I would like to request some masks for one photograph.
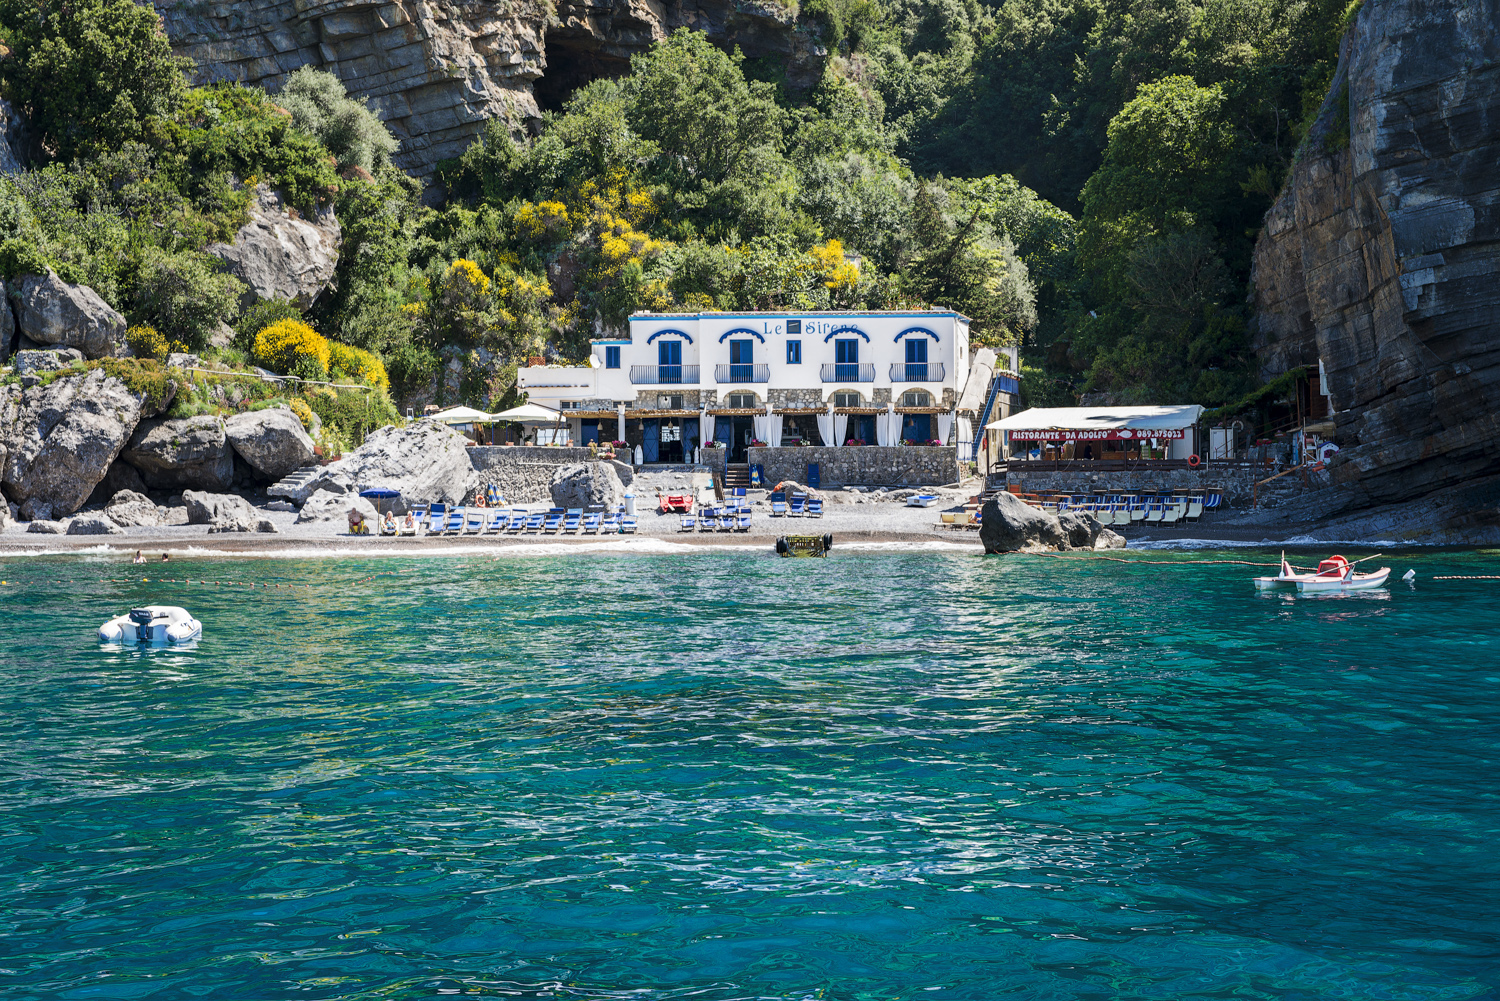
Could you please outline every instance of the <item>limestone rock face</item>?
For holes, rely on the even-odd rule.
[[[176,51],[196,60],[198,82],[229,79],[277,91],[285,75],[306,64],[338,75],[351,95],[367,99],[401,144],[393,160],[413,175],[430,179],[438,160],[459,156],[492,118],[508,121],[514,130],[540,117],[540,105],[556,109],[572,89],[599,76],[616,76],[628,71],[628,59],[681,26],[700,28],[725,49],[738,44],[747,56],[775,58],[795,87],[814,82],[825,54],[812,35],[778,4],[721,0],[690,0],[669,6],[641,0],[595,0],[552,5],[530,0],[514,3],[397,0],[379,5],[349,0],[270,0],[252,5],[220,0],[191,4],[153,0]]]
[[[1096,550],[1126,549],[1127,547],[1125,537],[1107,527],[1100,530],[1093,547]]]
[[[88,286],[67,284],[50,271],[44,275],[25,275],[20,277],[18,320],[23,335],[38,344],[79,348],[87,358],[113,357],[122,345],[126,329],[125,319]]]
[[[9,300],[6,281],[0,280],[0,364],[8,359],[18,331],[14,313]],[[3,160],[3,153],[8,147],[0,141],[0,160]],[[5,102],[0,102],[0,109],[3,109]],[[0,172],[3,172],[3,164],[0,164]]]
[[[36,376],[43,372],[58,371],[84,359],[83,353],[75,348],[53,348],[21,350],[16,353],[13,364],[16,374],[22,377]]]
[[[217,416],[206,415],[192,418],[141,421],[122,453],[122,458],[138,469],[147,485],[156,489],[177,489],[187,487],[212,491],[223,491],[233,483],[233,454],[230,450],[223,421]]]
[[[1059,527],[1067,538],[1068,548],[1075,549],[1093,549],[1103,529],[1102,524],[1092,515],[1085,512],[1073,511],[1065,511],[1058,514]]]
[[[252,532],[274,533],[278,531],[271,520],[263,516],[243,498],[234,495],[185,490],[182,495],[187,511],[189,524],[208,524],[210,534],[219,533]]]
[[[109,505],[118,494],[125,492],[140,495],[144,495],[148,488],[137,469],[122,459],[117,458],[110,466],[102,480],[98,483],[86,502],[91,505]]]
[[[1386,0],[1364,5],[1344,41],[1335,80],[1304,154],[1268,215],[1255,249],[1253,342],[1267,377],[1301,366],[1323,369],[1341,451],[1331,466],[1333,504],[1323,514],[1407,500],[1500,472],[1500,338],[1500,133],[1491,124],[1500,109],[1500,80],[1490,56],[1500,44],[1500,0]],[[1345,105],[1348,110],[1348,146],[1340,136]]]
[[[120,381],[97,369],[82,375],[61,378],[46,386],[0,389],[0,454],[5,455],[0,477],[6,496],[20,504],[23,519],[64,517],[80,509],[131,436],[140,418],[143,400]]]
[[[136,527],[157,526],[162,523],[162,517],[155,504],[142,494],[131,490],[120,490],[113,497],[103,513],[115,524],[124,527]]]
[[[612,510],[623,503],[624,487],[611,462],[598,461],[559,467],[554,473],[551,485],[552,505],[569,509],[599,506]]]
[[[261,184],[252,203],[248,222],[238,230],[232,244],[210,244],[204,251],[225,261],[228,270],[247,285],[241,306],[274,298],[293,301],[302,310],[311,307],[332,280],[337,265],[341,241],[341,228],[331,208],[322,209],[313,220],[290,212],[281,195]]]
[[[371,433],[359,448],[327,466],[286,496],[302,504],[318,490],[340,493],[383,487],[400,490],[402,496],[388,508],[402,515],[409,504],[463,504],[471,495],[478,478],[466,449],[464,435],[433,421],[421,421],[404,428],[386,427]]]
[[[1069,540],[1055,515],[1032,507],[1007,492],[1000,492],[989,499],[982,510],[980,532],[980,537],[986,553],[997,553],[1027,550],[1069,548]]]
[[[300,420],[290,410],[277,408],[231,415],[225,422],[225,434],[234,451],[260,474],[271,479],[279,479],[315,461],[314,443],[304,429]]]
[[[28,525],[27,529],[28,533],[41,534],[63,534],[67,527],[65,523],[47,519],[33,519]]]

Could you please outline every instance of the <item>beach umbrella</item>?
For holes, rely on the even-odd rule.
[[[531,403],[527,403],[502,412],[488,415],[488,419],[494,421],[504,421],[535,424],[552,423],[561,419],[560,412]]]
[[[386,487],[376,487],[361,491],[358,496],[376,501],[377,515],[381,514],[381,501],[400,498],[401,492],[397,489]]]
[[[429,419],[451,426],[469,425],[486,422],[493,420],[489,414],[466,406],[456,406],[432,415]]]

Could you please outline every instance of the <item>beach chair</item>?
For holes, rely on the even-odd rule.
[[[465,520],[459,534],[482,534],[486,522],[486,509],[465,509]]]
[[[465,508],[456,508],[449,511],[441,530],[443,535],[457,535],[462,533],[465,521]]]
[[[544,534],[554,533],[559,532],[562,526],[565,515],[565,509],[555,507],[548,510],[544,516],[542,530]]]
[[[544,523],[545,515],[543,512],[533,512],[528,515],[525,522],[524,526],[526,534],[534,534],[540,532]]]
[[[787,509],[785,495],[780,493],[772,493],[770,496],[771,512],[771,517],[781,517],[786,515]]]
[[[513,509],[508,516],[505,530],[507,534],[517,534],[525,527],[527,519],[527,512],[523,509]]]
[[[722,508],[716,520],[718,532],[730,532],[734,530],[736,526],[737,518],[736,514],[727,509]]]
[[[416,535],[420,533],[426,520],[427,510],[426,506],[413,506],[408,512],[413,521],[413,530],[411,534]]]
[[[1159,499],[1153,499],[1148,505],[1145,514],[1144,521],[1151,524],[1160,524],[1166,511]]]
[[[680,531],[688,532],[693,531],[696,527],[697,520],[695,515],[688,513],[684,513],[679,515],[680,523]]]
[[[1222,499],[1221,495],[1217,493],[1207,495],[1204,504],[1205,511],[1210,511],[1216,509],[1220,506]]]
[[[620,520],[621,532],[625,534],[635,534],[637,529],[637,517],[633,515],[621,515]]]
[[[585,513],[583,518],[582,531],[583,534],[599,534],[602,518],[602,511],[590,511]]]
[[[620,527],[620,513],[616,511],[606,511],[601,520],[600,530],[601,534],[618,534]]]
[[[1190,522],[1196,522],[1203,512],[1204,508],[1204,497],[1201,495],[1193,495],[1188,498],[1186,514],[1186,520]]]
[[[711,507],[702,509],[699,513],[698,520],[698,528],[700,532],[710,532],[714,531],[717,525],[717,509]]]
[[[806,516],[810,518],[821,518],[823,515],[823,500],[820,498],[809,498],[807,503]]]
[[[736,516],[736,530],[740,532],[748,532],[752,526],[752,515],[747,511],[742,510]]]
[[[576,534],[581,525],[582,517],[582,509],[568,509],[565,514],[563,525],[561,530],[563,534]]]
[[[429,519],[426,529],[426,534],[442,534],[446,520],[446,506],[442,504],[433,504],[430,510]]]
[[[793,494],[790,500],[789,507],[787,514],[792,517],[804,517],[806,510],[807,496],[802,494]]]
[[[1165,498],[1162,502],[1162,515],[1161,520],[1162,524],[1175,524],[1179,519],[1182,512],[1178,506],[1178,500],[1175,498]]]
[[[483,529],[481,534],[488,533],[499,534],[504,531],[507,523],[507,513],[504,511],[497,510],[491,512]]]

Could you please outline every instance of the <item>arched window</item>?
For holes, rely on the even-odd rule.
[[[732,393],[727,395],[725,406],[730,409],[755,409],[759,407],[756,396],[750,393]]]
[[[904,407],[923,408],[933,406],[931,393],[921,390],[910,390],[903,394],[901,398],[900,406]]]
[[[832,399],[833,406],[843,408],[855,408],[864,406],[862,398],[858,392],[848,391],[834,392]]]

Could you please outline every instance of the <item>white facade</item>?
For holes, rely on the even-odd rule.
[[[633,409],[666,409],[675,396],[679,408],[696,409],[726,406],[730,394],[753,397],[755,406],[806,408],[832,406],[837,393],[865,408],[898,405],[910,390],[926,391],[934,407],[952,408],[969,372],[968,319],[954,312],[920,312],[636,314],[629,320],[629,338],[594,340],[589,368],[523,368],[518,381],[531,402],[561,409],[609,409],[623,404]]]

